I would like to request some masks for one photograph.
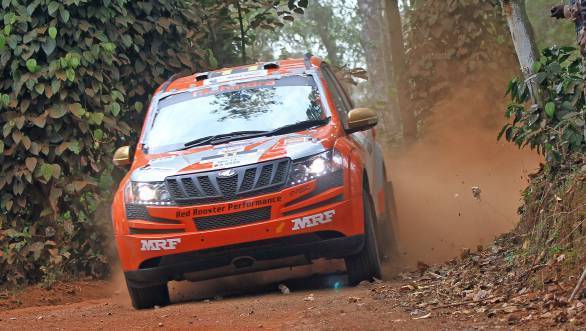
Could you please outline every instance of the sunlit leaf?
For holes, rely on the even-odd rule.
[[[545,112],[549,117],[553,117],[555,114],[556,108],[555,103],[551,102],[548,102],[545,107]]]

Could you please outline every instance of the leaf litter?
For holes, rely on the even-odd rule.
[[[457,316],[466,320],[487,319],[513,326],[525,326],[532,322],[538,327],[586,328],[586,289],[583,289],[571,302],[569,298],[577,280],[575,275],[568,276],[558,272],[565,259],[563,255],[555,256],[542,265],[519,266],[512,257],[517,241],[511,233],[499,238],[487,249],[479,246],[476,251],[464,250],[460,257],[443,264],[430,266],[420,262],[416,271],[409,273],[402,273],[397,277],[404,282],[397,286],[376,284],[370,289],[373,299],[385,301],[400,308],[409,314],[412,319],[424,319],[436,316]],[[540,280],[541,284],[536,284],[536,280]]]

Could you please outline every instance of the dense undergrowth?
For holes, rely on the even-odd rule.
[[[150,90],[176,71],[193,69],[206,64],[207,58],[191,54],[189,46],[200,38],[190,27],[196,23],[187,14],[186,3],[180,0],[155,1],[31,1],[27,3],[6,0],[1,2],[0,39],[0,208],[0,283],[23,284],[43,281],[48,283],[64,275],[102,275],[109,270],[105,247],[109,216],[107,201],[114,185],[114,170],[110,160],[116,146],[127,142],[133,133],[132,127],[142,115]]]
[[[108,232],[110,221],[109,199],[122,172],[113,168],[111,157],[116,147],[135,143],[152,91],[173,74],[191,73],[234,63],[244,52],[236,46],[245,44],[237,25],[244,23],[235,16],[233,1],[153,0],[136,1],[124,0],[33,0],[29,1],[1,0],[0,6],[0,145],[0,285],[23,285],[39,282],[49,284],[57,278],[76,276],[103,276],[110,270],[106,245],[111,242]],[[291,11],[302,12],[307,0],[280,1],[241,1],[240,10],[246,14],[246,31],[284,25],[283,20],[292,20]]]
[[[499,137],[503,137],[521,147],[528,146],[545,156],[545,162],[537,173],[531,176],[529,186],[523,191],[523,205],[519,210],[521,214],[521,220],[515,232],[520,238],[519,246],[513,254],[519,265],[536,268],[554,259],[563,260],[569,271],[579,273],[579,269],[586,266],[586,109],[584,101],[584,82],[582,76],[582,60],[576,50],[570,47],[552,47],[544,50],[540,61],[534,65],[535,78],[540,84],[545,100],[543,105],[528,106],[529,92],[524,81],[513,78],[506,92],[511,95],[512,101],[507,108],[506,117],[513,120],[504,126]]]
[[[522,215],[521,221],[515,232],[523,239],[519,242],[520,246],[516,252],[516,258],[520,265],[538,267],[553,260],[564,261],[565,271],[579,276],[581,268],[586,266],[586,169],[582,155],[582,166],[570,170],[551,173],[543,169],[531,178],[529,186],[523,193],[523,205],[520,210]]]

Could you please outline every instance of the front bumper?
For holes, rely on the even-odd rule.
[[[133,287],[146,287],[164,283],[173,280],[182,280],[189,273],[198,272],[197,280],[202,280],[224,276],[259,271],[281,267],[304,264],[303,260],[308,261],[319,258],[341,258],[358,253],[364,245],[364,235],[358,235],[349,237],[339,236],[334,232],[318,232],[314,233],[248,243],[166,256],[154,259],[157,266],[125,272],[125,276],[129,285]],[[239,265],[238,261],[251,262]],[[300,256],[301,260],[289,259]]]
[[[313,181],[277,192],[234,201],[195,206],[148,207],[148,219],[128,220],[124,211],[119,209],[114,215],[118,230],[115,236],[122,267],[131,282],[144,283],[166,279],[182,278],[183,273],[225,266],[232,263],[232,259],[252,254],[254,260],[272,260],[272,253],[266,250],[276,250],[274,258],[304,256],[310,259],[322,257],[337,258],[349,255],[361,247],[361,240],[357,239],[363,234],[362,187],[351,188],[347,176],[340,186],[320,188],[320,182]],[[216,221],[215,217],[223,218],[222,222],[231,221],[229,216],[249,212],[253,214],[267,207],[270,211],[266,220],[203,230],[203,226],[209,226]],[[200,217],[214,222],[198,223]],[[217,255],[215,251],[219,251],[226,255]]]

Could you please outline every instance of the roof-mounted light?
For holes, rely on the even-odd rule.
[[[270,69],[278,69],[280,67],[278,63],[276,62],[268,62],[263,64],[263,69],[267,70]]]
[[[199,73],[195,75],[195,80],[197,81],[201,81],[205,80],[209,78],[209,76],[208,72],[204,72],[206,73]]]

